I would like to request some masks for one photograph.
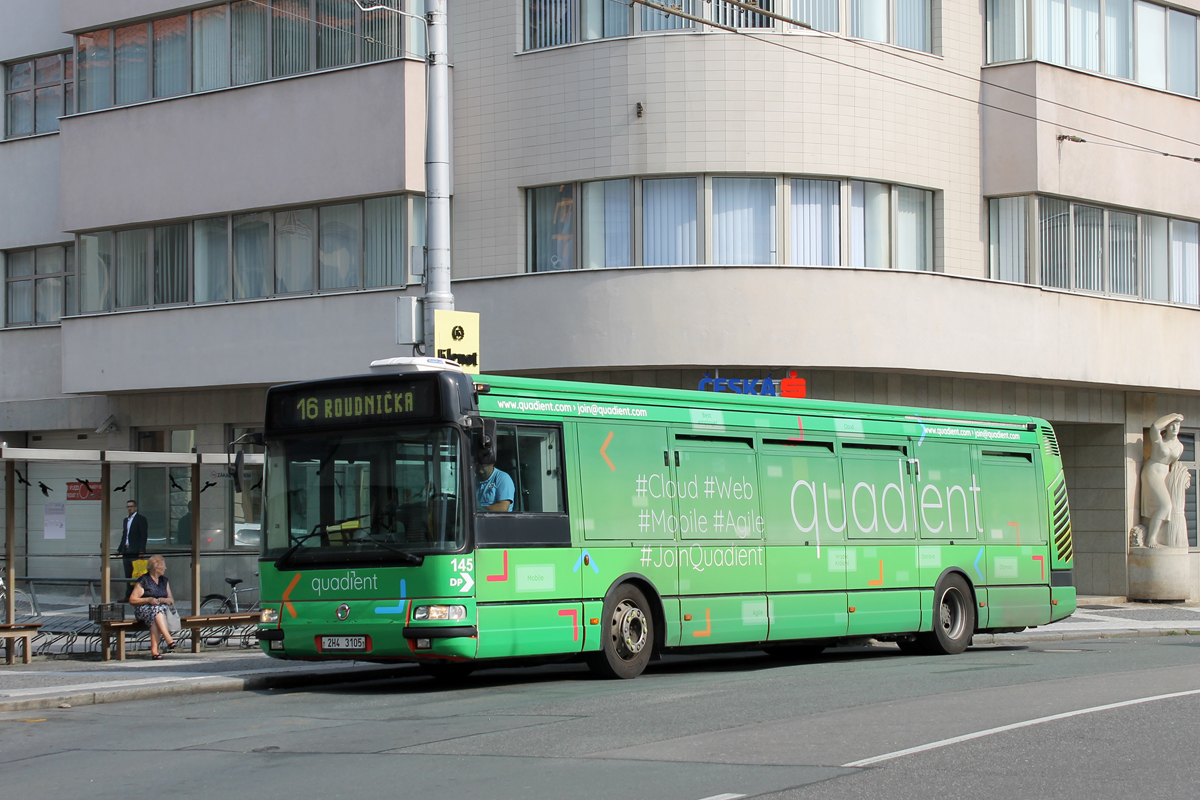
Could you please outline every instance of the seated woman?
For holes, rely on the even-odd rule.
[[[163,639],[168,650],[174,650],[177,641],[171,636],[166,619],[167,606],[174,606],[173,596],[165,572],[165,561],[161,555],[155,555],[148,558],[147,573],[137,580],[131,593],[129,603],[135,607],[135,618],[149,626],[152,658],[157,660],[162,658],[159,648],[159,637]]]

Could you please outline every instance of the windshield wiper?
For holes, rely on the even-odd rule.
[[[369,518],[371,514],[365,514],[326,524],[317,524],[312,531],[295,540],[294,544],[275,560],[276,568],[283,569],[290,563],[290,559],[308,539],[331,532],[350,531],[355,530],[362,531],[372,543],[403,557],[404,561],[417,566],[423,564],[424,557],[387,545],[371,536],[367,529],[358,524],[358,520]],[[351,526],[346,523],[356,523]]]

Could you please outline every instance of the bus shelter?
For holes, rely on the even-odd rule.
[[[191,529],[190,574],[190,600],[193,613],[199,612],[201,596],[201,521],[200,504],[202,470],[217,467],[232,471],[234,463],[227,453],[190,453],[0,447],[0,457],[4,470],[4,583],[9,589],[5,594],[4,622],[10,626],[16,622],[15,588],[21,583],[29,581],[30,576],[18,573],[17,493],[19,480],[19,465],[33,463],[99,466],[99,487],[92,487],[85,479],[83,487],[72,487],[79,492],[99,492],[99,574],[79,577],[98,586],[98,598],[101,603],[111,603],[113,579],[111,562],[114,554],[112,504],[114,490],[112,479],[114,467],[163,466],[188,469],[190,473],[190,499],[188,505]],[[265,458],[260,454],[245,454],[244,466],[261,468]],[[116,580],[125,580],[123,573]]]

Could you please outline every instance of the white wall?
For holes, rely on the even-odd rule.
[[[455,57],[455,276],[474,277],[525,271],[523,187],[589,179],[705,172],[826,175],[910,184],[942,192],[944,232],[939,234],[946,271],[982,276],[984,265],[980,208],[980,138],[977,75],[983,52],[981,4],[961,2],[941,3],[941,56],[818,36],[765,34],[766,42],[722,32],[637,36],[522,54],[522,3],[467,1],[449,4]]]
[[[401,191],[423,192],[424,102],[423,65],[407,59],[344,69],[78,115],[62,121],[62,219],[65,230],[75,231]]]

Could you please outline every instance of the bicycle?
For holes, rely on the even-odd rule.
[[[239,588],[239,584],[244,583],[243,579],[237,578],[224,578],[225,582],[230,586],[231,590],[228,596],[221,595],[216,593],[205,595],[200,606],[200,614],[204,616],[218,616],[222,614],[232,614],[256,611],[260,609],[260,600],[256,598],[253,602],[239,603],[238,595],[259,591],[256,587]],[[206,646],[216,646],[226,642],[233,633],[233,625],[226,629],[216,629],[220,632],[216,635],[209,635],[205,640]]]
[[[205,595],[201,603],[200,610],[200,615],[212,615],[251,612],[259,609],[261,603],[257,599],[250,603],[239,604],[238,595],[257,591],[257,587],[237,588],[244,581],[239,578],[224,578],[225,582],[230,585],[231,591],[229,595],[211,594]]]
[[[18,589],[14,590],[15,618],[37,616],[31,599],[28,594]],[[3,611],[4,605],[7,601],[7,588],[4,580],[0,576],[0,622],[3,621],[4,612]]]

